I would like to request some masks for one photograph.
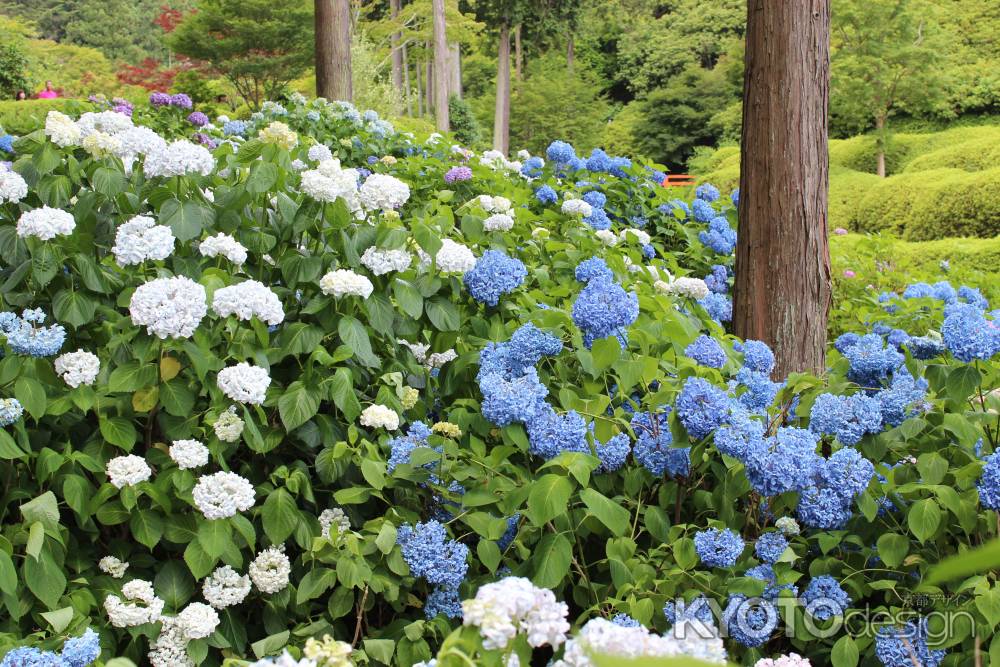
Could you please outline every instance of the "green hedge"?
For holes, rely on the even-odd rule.
[[[886,155],[887,174],[896,174],[907,170],[912,161],[937,151],[951,149],[960,144],[967,144],[976,152],[975,146],[995,146],[1000,144],[1000,126],[969,126],[953,128],[942,132],[922,134],[893,134]],[[874,174],[877,170],[877,153],[875,136],[863,135],[844,140],[834,140],[830,142],[830,159],[832,164],[855,170]],[[951,166],[945,163],[937,164],[925,160],[923,170]]]
[[[77,115],[82,111],[91,108],[90,103],[84,100],[72,99],[61,99],[47,100],[32,99],[21,101],[0,101],[0,126],[5,132],[20,136],[31,132],[44,126],[46,116],[50,110],[56,110],[70,114]]]
[[[984,171],[971,173],[958,170],[947,170],[940,178],[928,183],[918,193],[913,205],[914,216],[906,226],[904,237],[910,240],[925,240],[942,238],[950,236],[972,236],[988,238],[1000,235],[1000,167]],[[925,175],[939,172],[921,172]]]
[[[830,173],[829,206],[828,222],[831,229],[852,227],[852,220],[860,198],[864,193],[882,181],[877,175],[854,170],[831,164]]]
[[[953,168],[971,172],[985,170],[1000,165],[1000,131],[993,136],[981,137],[967,141],[956,143],[916,157],[905,166],[904,172],[917,172],[940,168]]]

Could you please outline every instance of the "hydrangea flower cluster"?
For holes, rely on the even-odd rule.
[[[431,520],[425,523],[418,523],[414,526],[404,525],[397,529],[397,542],[401,548],[403,556],[413,576],[425,579],[435,590],[431,593],[448,600],[458,600],[458,587],[465,578],[468,567],[467,561],[469,550],[464,544],[448,538],[444,526],[435,520]],[[428,618],[433,618],[440,610],[453,619],[461,614],[460,609],[455,608],[439,599],[436,605],[428,604],[425,609]]]
[[[463,283],[474,299],[488,306],[497,306],[501,297],[514,291],[522,284],[527,275],[527,269],[520,260],[510,257],[500,250],[487,250],[476,262],[475,266],[463,275]]]

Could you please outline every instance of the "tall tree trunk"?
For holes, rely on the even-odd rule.
[[[494,119],[493,148],[507,156],[509,149],[509,123],[510,101],[510,30],[505,19],[501,24],[498,43],[498,60],[495,115]]]
[[[422,65],[419,61],[415,63],[414,67],[416,83],[416,93],[417,97],[416,104],[416,108],[417,116],[420,117],[424,115],[423,102],[422,75]]]
[[[405,44],[401,47],[402,59],[402,64],[404,95],[407,116],[413,117],[412,96],[407,49]]]
[[[449,96],[453,95],[461,99],[463,94],[462,89],[461,64],[461,53],[460,46],[457,42],[451,44],[449,50]]]
[[[886,121],[885,116],[880,114],[876,116],[877,164],[877,174],[881,179],[886,177],[886,143],[885,127]]]
[[[331,25],[330,29],[333,35],[332,85],[328,99],[349,101],[353,100],[352,68],[351,63],[351,19],[350,0],[332,0],[333,7]]]
[[[401,33],[395,32],[390,37],[392,69],[392,76],[393,86],[399,101],[402,101],[404,97],[404,51],[400,44],[401,38]],[[390,10],[392,19],[396,19],[401,9],[401,0],[390,0]]]
[[[739,214],[733,323],[736,336],[764,341],[773,348],[777,359],[776,378],[797,371],[821,371],[824,367],[827,319],[831,298],[831,275],[827,231],[828,173],[828,134],[830,0],[799,0],[792,2],[749,0],[747,20]]]
[[[334,78],[334,49],[335,37],[333,32],[334,22],[333,16],[335,11],[334,4],[335,0],[314,0],[314,15],[316,95],[327,99],[335,99],[334,94],[335,87]]]
[[[425,63],[425,97],[426,113],[429,115],[433,113],[434,89],[434,77],[432,60],[429,56]],[[429,45],[425,44],[425,51],[429,53]]]
[[[447,40],[444,0],[432,0],[433,17],[435,104],[436,129],[443,133],[449,131],[449,84],[450,80],[449,61],[449,50]]]
[[[514,45],[515,49],[514,68],[514,78],[519,81],[522,79],[522,73],[523,59],[521,33],[521,25],[519,24],[514,29]]]
[[[570,73],[572,73],[574,69],[575,57],[575,53],[574,38],[572,34],[568,37],[567,50],[567,67]]]

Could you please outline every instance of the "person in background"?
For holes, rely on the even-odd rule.
[[[15,96],[15,100],[18,101],[22,101],[27,99],[27,95],[25,91],[22,89],[16,92]]]
[[[54,89],[51,81],[46,81],[45,85],[45,89],[37,94],[37,99],[54,99],[59,97],[58,92]]]

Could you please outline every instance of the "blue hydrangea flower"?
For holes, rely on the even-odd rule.
[[[774,604],[765,599],[757,599],[749,600],[742,594],[731,595],[723,614],[725,625],[730,637],[746,647],[755,647],[763,645],[771,636],[778,624],[778,612]]]
[[[896,328],[890,331],[886,338],[888,343],[898,349],[908,344],[911,336],[904,330]]]
[[[976,359],[987,360],[993,357],[1000,349],[1000,328],[995,321],[987,319],[977,307],[970,304],[958,303],[950,306],[945,312],[945,317],[942,327],[942,333],[946,347],[958,361],[969,362]]]
[[[711,293],[700,300],[698,302],[707,312],[712,319],[718,322],[729,322],[732,318],[732,302],[725,294]]]
[[[425,617],[429,620],[434,618],[440,614],[452,619],[458,619],[462,618],[462,614],[461,599],[457,588],[446,586],[438,586],[428,595],[424,605],[424,611]]]
[[[630,424],[636,436],[636,442],[632,450],[635,460],[656,476],[667,474],[672,477],[686,477],[690,470],[690,448],[672,448],[672,437],[668,420],[670,409],[667,405],[663,411],[653,414],[646,412],[636,412],[632,417]]]
[[[808,430],[792,427],[781,427],[774,436],[769,437],[748,451],[744,461],[747,477],[754,489],[763,496],[771,496],[801,489],[809,483],[821,458],[816,454],[817,436]]]
[[[729,400],[725,392],[702,378],[694,377],[688,377],[676,401],[676,408],[679,419],[693,440],[698,440],[708,435],[725,421],[729,413]]]
[[[603,259],[598,257],[592,257],[579,263],[575,270],[575,274],[576,280],[586,283],[595,278],[610,280],[614,278],[614,274]]]
[[[705,335],[701,335],[685,348],[685,354],[701,365],[714,368],[722,368],[725,364],[727,358],[725,352],[719,343],[712,337]]]
[[[851,332],[840,335],[834,342],[834,346],[837,351],[843,355],[847,352],[846,351],[858,343],[861,338],[858,334]]]
[[[523,162],[521,169],[521,174],[528,177],[536,177],[540,175],[544,165],[542,158],[533,155]]]
[[[697,532],[694,538],[695,549],[702,563],[709,567],[731,567],[736,564],[744,549],[745,545],[743,540],[738,534],[727,528],[721,530],[713,528]]]
[[[703,594],[687,602],[680,598],[676,603],[668,600],[664,606],[663,611],[669,625],[673,626],[682,621],[698,621],[708,626],[714,627],[715,623],[711,605]]]
[[[559,164],[569,164],[576,156],[573,146],[563,141],[556,140],[551,143],[546,150],[546,158],[550,161]]]
[[[554,203],[558,200],[558,195],[554,189],[548,185],[544,185],[535,190],[534,197],[541,203],[546,205]]]
[[[674,199],[658,206],[657,210],[664,215],[669,215],[677,218],[677,211],[682,215],[678,216],[682,219],[686,219],[691,217],[692,213],[691,209],[685,201],[678,199]],[[714,215],[714,210],[712,214]]]
[[[691,211],[695,221],[703,223],[708,223],[719,215],[711,204],[701,199],[695,199],[691,205]]]
[[[716,264],[711,267],[711,273],[705,276],[704,280],[710,291],[721,294],[727,294],[729,287],[728,283],[729,275],[727,267],[723,265]]]
[[[742,387],[746,388],[738,397],[739,403],[752,412],[757,413],[762,413],[773,403],[776,396],[783,384],[772,381],[767,374],[752,370],[744,365],[737,373],[731,384],[732,388]]]
[[[902,296],[904,299],[927,298],[932,298],[934,295],[934,290],[932,286],[925,282],[918,282],[909,285],[904,291]]]
[[[981,506],[985,509],[1000,510],[1000,452],[996,452],[985,458],[982,472],[977,482],[977,488]]]
[[[61,349],[66,337],[65,329],[60,324],[54,324],[48,327],[38,326],[45,318],[45,313],[40,309],[28,310],[23,311],[21,318],[12,320],[8,317],[2,323],[2,329],[6,335],[8,343],[15,354],[37,357],[44,357],[56,355]]]
[[[562,349],[562,343],[558,337],[540,330],[531,322],[517,329],[508,341],[500,343],[488,343],[480,353],[480,370],[477,376],[477,381],[489,374],[498,374],[507,379],[520,377],[535,366],[543,357],[559,354]]]
[[[761,597],[766,600],[772,601],[776,599],[780,596],[781,592],[786,590],[790,592],[792,597],[798,597],[798,588],[793,584],[777,584],[777,578],[770,564],[762,564],[749,569],[745,572],[745,576],[757,579],[767,583],[766,589],[762,592]]]
[[[876,655],[884,667],[912,667],[914,663],[913,658],[915,656],[921,667],[939,667],[947,652],[943,650],[931,650],[927,644],[927,621],[924,617],[916,622],[911,621],[900,627],[890,626],[879,628],[875,637],[875,649]]]
[[[607,196],[602,192],[598,190],[593,190],[586,193],[582,196],[582,200],[586,202],[596,209],[603,209],[607,200]]]
[[[0,660],[0,667],[66,667],[66,662],[57,654],[47,651],[43,651],[34,647],[19,647],[8,651],[1,662]]]
[[[8,426],[19,420],[23,414],[23,408],[20,402],[15,398],[4,398],[0,400],[0,426]]]
[[[528,423],[549,409],[544,399],[548,394],[548,389],[540,381],[535,368],[529,368],[521,376],[509,379],[498,373],[492,373],[482,376],[479,381],[480,390],[483,396],[481,411],[484,417],[494,424],[501,427],[517,422]]]
[[[866,334],[858,339],[856,343],[845,350],[843,354],[850,361],[850,368],[848,372],[848,378],[865,387],[878,387],[883,379],[900,366],[904,360],[903,355],[891,345],[887,346],[882,337],[876,334]]]
[[[626,329],[637,320],[639,312],[638,298],[635,292],[627,292],[618,284],[609,279],[590,279],[573,304],[572,319],[583,334],[584,343],[589,349],[596,340],[615,335],[623,348],[627,346]]]
[[[424,523],[417,523],[414,527],[406,523],[397,529],[397,543],[401,548],[403,557],[414,577],[424,578],[430,584],[446,588],[457,589],[466,576],[468,549],[464,544],[448,538],[445,527],[437,521],[431,520]]]
[[[728,221],[725,217],[720,216],[712,219],[709,223],[708,229],[699,233],[699,240],[715,252],[722,255],[729,255],[733,253],[736,246],[737,236],[736,231],[731,228]]]
[[[738,207],[740,199],[740,191],[738,187],[731,192],[730,199],[734,207]]]
[[[888,387],[876,392],[875,397],[880,404],[882,420],[889,426],[897,426],[905,420],[918,412],[925,402],[928,383],[924,378],[915,379],[904,366],[899,368],[893,375]]]
[[[10,135],[5,134],[0,136],[0,151],[2,151],[9,154],[14,152],[13,145],[14,137]]]
[[[845,445],[853,446],[859,442],[866,433],[879,433],[882,426],[882,407],[879,399],[859,393],[848,396],[840,396],[828,393],[818,396],[812,407],[810,415],[810,427],[814,432],[834,436]]]
[[[834,490],[828,488],[810,487],[801,492],[796,512],[799,518],[805,525],[817,529],[828,530],[841,529],[851,517],[851,508],[849,503],[845,503],[841,495]]]
[[[982,310],[987,310],[989,306],[988,300],[984,297],[979,289],[967,286],[961,286],[958,291],[957,295],[959,300],[974,306]]]
[[[639,621],[624,613],[617,613],[611,620],[612,623],[621,627],[642,627]]]
[[[68,639],[65,643],[61,653],[61,657],[68,667],[86,667],[95,661],[100,656],[101,652],[98,633],[89,627],[81,636]]]
[[[627,170],[632,167],[632,162],[629,158],[621,156],[611,157],[609,169],[608,170],[610,174],[619,178],[624,178],[628,177]]]
[[[772,564],[778,561],[788,546],[788,541],[782,533],[773,531],[764,533],[759,537],[755,545],[755,553],[761,561],[768,564]]]
[[[644,258],[648,260],[654,259],[656,256],[656,251],[655,247],[651,244],[643,244],[641,248],[642,253]]]
[[[742,343],[742,351],[744,355],[744,366],[750,370],[768,375],[773,371],[775,364],[775,358],[773,352],[767,344],[761,341],[753,340],[747,340]]]
[[[222,131],[225,136],[246,136],[247,130],[248,128],[246,123],[241,120],[230,120],[223,125]]]
[[[751,418],[749,413],[740,405],[730,406],[730,413],[725,423],[716,430],[714,436],[714,442],[720,453],[742,460],[746,459],[750,450],[763,446],[766,427],[762,421]]]
[[[603,150],[595,147],[586,162],[586,169],[593,172],[606,172],[610,170],[612,166],[612,162],[610,156]]]
[[[605,230],[610,229],[611,221],[606,212],[600,208],[593,208],[591,215],[583,218],[583,221],[596,230]]]
[[[932,293],[933,297],[947,304],[953,303],[957,301],[958,295],[956,291],[948,281],[939,281],[932,286]]]
[[[836,579],[828,575],[820,575],[812,579],[807,587],[802,593],[801,598],[806,612],[819,620],[824,621],[835,616],[843,615],[851,604],[852,600]]]
[[[504,533],[497,542],[497,545],[500,551],[505,551],[513,542],[517,535],[521,515],[517,513],[507,519],[507,527]]]
[[[595,439],[595,444],[596,454],[601,463],[598,469],[598,473],[613,472],[624,466],[631,451],[631,442],[627,434],[623,433],[619,433],[611,437],[605,444]]]
[[[582,416],[572,410],[562,414],[557,413],[548,405],[527,423],[527,427],[530,445],[529,449],[530,453],[549,460],[563,452],[591,453],[586,438],[587,426]]]
[[[467,290],[476,300],[489,306],[496,306],[501,296],[512,292],[523,283],[527,275],[527,270],[525,266],[520,260],[510,257],[500,250],[487,250],[476,262],[473,268],[465,273],[463,277],[463,282]]]
[[[717,187],[709,183],[705,183],[696,187],[695,194],[696,198],[710,203],[715,201],[720,198],[720,193]]]

